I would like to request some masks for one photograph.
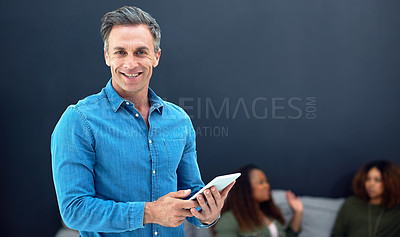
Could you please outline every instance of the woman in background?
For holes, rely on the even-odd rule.
[[[301,224],[303,208],[302,202],[292,192],[288,191],[286,195],[289,205],[294,213],[291,221],[287,228],[284,229],[285,221],[281,212],[274,202],[271,195],[271,188],[266,176],[262,170],[253,165],[248,165],[236,171],[242,174],[236,181],[227,198],[221,213],[221,218],[213,228],[216,237],[256,236],[273,237],[297,236],[301,228]]]
[[[348,198],[342,206],[338,214],[332,233],[331,237],[400,237],[400,168],[393,163],[386,161],[373,161],[363,166],[356,174],[353,180],[353,188],[354,196]]]

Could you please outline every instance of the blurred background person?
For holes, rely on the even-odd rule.
[[[355,175],[353,181],[353,188],[354,196],[348,198],[342,206],[338,214],[331,236],[336,237],[346,236],[351,237],[400,237],[400,167],[393,163],[388,161],[373,161],[364,165]]]
[[[303,205],[300,199],[291,192],[286,192],[286,196],[289,204],[294,213],[289,225],[285,228],[285,221],[279,208],[274,202],[271,195],[271,187],[265,174],[261,169],[253,165],[247,165],[235,171],[242,174],[237,180],[235,185],[232,189],[226,200],[225,204],[222,210],[222,214],[220,219],[214,227],[213,225],[214,234],[218,237],[251,236],[283,237],[286,236],[297,236],[301,229],[301,225],[303,209]]]

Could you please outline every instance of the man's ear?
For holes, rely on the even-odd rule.
[[[154,68],[157,67],[157,66],[159,62],[161,53],[161,49],[159,49],[157,53],[155,55],[155,60],[153,62],[153,66]]]
[[[110,66],[109,60],[109,56],[107,51],[108,50],[104,49],[104,54],[105,62],[107,66]]]

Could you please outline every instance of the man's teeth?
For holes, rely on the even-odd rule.
[[[127,76],[130,77],[135,77],[139,75],[139,73],[135,74],[129,74],[123,73]]]

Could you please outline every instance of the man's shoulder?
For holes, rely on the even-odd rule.
[[[162,100],[163,101],[164,109],[168,114],[173,114],[182,115],[186,117],[189,117],[187,113],[184,109],[177,105],[173,103],[168,101]]]
[[[172,102],[166,100],[157,95],[150,87],[149,89],[149,93],[148,95],[150,100],[153,105],[158,105],[160,102],[163,106],[163,109],[162,107],[163,113],[170,115],[182,115],[188,117],[189,117],[184,109],[177,105]]]
[[[93,108],[97,108],[98,107],[100,103],[104,102],[105,99],[107,99],[107,97],[105,93],[104,94],[104,89],[102,90],[96,94],[93,94],[81,99],[75,104],[70,105],[71,108],[74,108],[80,110],[89,110]]]
[[[82,99],[77,102],[76,106],[80,107],[89,106],[98,103],[102,100],[107,98],[103,88],[103,90],[95,94],[90,95]]]
[[[68,106],[61,117],[61,119],[64,118],[64,119],[68,118],[70,119],[77,118],[76,116],[86,119],[92,115],[94,116],[98,114],[100,111],[103,112],[106,104],[109,104],[106,96],[103,89],[99,93],[90,95],[84,98],[79,100],[76,104],[72,104]]]
[[[185,111],[179,106],[169,101],[163,100],[162,101],[165,107],[169,108],[167,109],[175,110],[179,112],[184,112],[185,114]]]

